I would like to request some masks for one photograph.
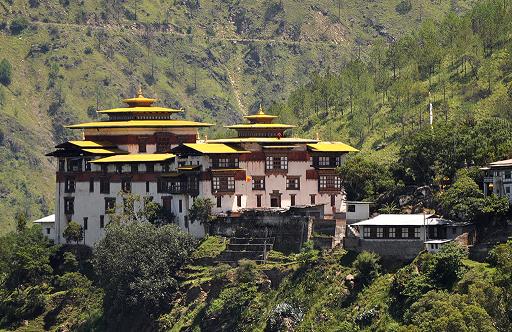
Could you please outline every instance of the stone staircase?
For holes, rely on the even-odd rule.
[[[259,262],[264,262],[267,260],[269,251],[273,250],[274,241],[274,237],[263,237],[259,238],[247,237],[234,237],[229,240],[226,250],[221,253],[217,259],[218,262],[231,263],[236,263],[242,259],[247,259]]]

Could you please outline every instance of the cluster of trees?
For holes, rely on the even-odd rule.
[[[145,327],[155,323],[157,317],[170,308],[174,294],[178,288],[177,273],[196,245],[196,241],[173,224],[158,222],[153,209],[148,209],[149,213],[144,216],[144,220],[130,219],[133,215],[124,210],[118,215],[112,214],[113,222],[108,225],[105,237],[93,249],[79,244],[58,246],[50,243],[42,233],[39,226],[28,227],[20,220],[17,231],[0,237],[0,328],[12,328],[42,314],[47,328],[66,322],[71,329],[117,329],[123,326],[132,331],[134,326]],[[71,222],[64,232],[68,242],[80,242],[83,231],[78,223]]]
[[[509,1],[488,0],[477,3],[473,10],[461,16],[451,13],[439,21],[427,20],[414,32],[388,45],[382,41],[377,41],[365,56],[359,56],[345,64],[340,72],[332,73],[328,67],[325,73],[313,75],[308,83],[292,92],[286,103],[277,105],[272,109],[287,120],[298,125],[302,131],[308,131],[316,124],[329,124],[337,126],[334,130],[348,128],[346,133],[353,143],[360,143],[379,125],[381,132],[390,127],[400,126],[402,135],[428,126],[428,102],[434,103],[436,124],[450,120],[449,113],[469,115],[472,102],[488,96],[499,79],[507,77],[512,67],[509,38],[511,30],[512,6]],[[512,114],[498,101],[492,108],[495,116],[512,119]],[[375,114],[383,114],[376,122]]]
[[[390,309],[394,318],[406,325],[409,331],[506,331],[511,329],[511,322],[508,313],[512,303],[508,294],[511,290],[510,281],[510,265],[509,260],[512,248],[511,242],[497,246],[491,253],[491,269],[483,264],[468,271],[468,267],[463,263],[467,256],[462,248],[456,244],[445,245],[437,254],[430,254],[426,253],[418,257],[414,263],[403,268],[394,275],[390,291],[391,301]]]

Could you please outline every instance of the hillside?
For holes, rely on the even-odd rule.
[[[186,108],[186,117],[226,124],[238,121],[243,114],[254,111],[260,102],[267,106],[283,102],[296,87],[308,82],[314,73],[338,70],[354,56],[379,40],[386,41],[405,35],[427,18],[435,18],[448,11],[465,12],[473,1],[309,1],[190,1],[151,1],[129,2],[86,1],[0,0],[0,62],[4,57],[12,66],[12,83],[0,87],[0,208],[0,232],[12,228],[14,215],[24,211],[31,219],[50,213],[53,207],[54,165],[52,160],[43,156],[52,146],[78,134],[64,129],[63,125],[95,117],[95,110],[118,105],[123,97],[132,95],[137,84],[142,83],[146,95],[159,98],[161,105]],[[218,135],[224,131],[216,127],[210,135]],[[346,132],[332,138],[346,139]]]

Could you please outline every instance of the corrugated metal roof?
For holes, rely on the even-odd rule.
[[[94,122],[90,122],[66,126],[66,128],[75,129],[98,128],[135,128],[133,127],[142,128],[171,127],[206,127],[213,126],[213,124],[182,120],[128,120],[124,121],[112,121]]]
[[[91,161],[93,163],[119,163],[140,162],[157,162],[166,161],[174,158],[176,156],[173,154],[130,154],[126,155],[119,155],[111,156]]]
[[[320,142],[312,144],[307,144],[308,148],[314,152],[358,152],[359,150],[352,147],[344,143],[338,142]]]
[[[351,224],[351,226],[409,226],[438,225],[451,224],[452,221],[440,218],[432,218],[432,214],[382,214],[373,218]]]
[[[201,153],[208,154],[237,154],[250,153],[250,151],[240,150],[236,149],[225,144],[215,143],[211,144],[203,143],[184,143],[183,145]]]

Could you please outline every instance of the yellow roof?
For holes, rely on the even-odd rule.
[[[176,155],[167,153],[168,154],[135,154],[119,155],[111,156],[91,161],[93,163],[118,163],[141,162],[160,162],[169,160],[174,158]]]
[[[100,155],[106,155],[123,153],[127,153],[127,152],[117,149],[106,149],[98,148],[92,149],[84,148],[80,150],[90,153]]]
[[[224,144],[220,144],[216,143],[212,144],[202,143],[184,143],[183,145],[204,154],[231,154],[250,153],[250,151],[238,150],[234,148]]]
[[[355,152],[360,151],[346,144],[339,142],[320,142],[312,144],[307,144],[308,148],[309,148],[314,152]]]
[[[260,104],[258,113],[253,115],[244,116],[244,118],[249,119],[273,119],[278,117],[279,116],[271,115],[266,115],[264,111],[261,104]]]
[[[315,143],[318,141],[313,139],[294,138],[290,138],[286,137],[287,138],[267,137],[248,137],[244,138],[232,138],[220,139],[208,140],[208,144],[217,143],[224,143],[228,144],[233,143],[281,143],[285,144],[294,143]]]
[[[169,108],[159,107],[145,106],[143,107],[131,107],[117,108],[97,111],[97,113],[154,113],[174,113],[183,112],[183,110]]]
[[[67,143],[78,146],[78,147],[83,148],[96,148],[109,147],[116,146],[111,143],[106,141],[92,141],[84,140],[80,141],[76,140],[78,141],[68,141]]]
[[[252,123],[250,124],[239,124],[235,125],[225,126],[225,128],[234,129],[270,129],[289,128],[293,128],[297,126],[284,124],[263,123]]]
[[[206,127],[211,126],[214,124],[182,120],[128,120],[124,121],[114,121],[94,122],[90,122],[66,126],[66,128],[77,129],[84,128],[144,128],[167,127]]]

